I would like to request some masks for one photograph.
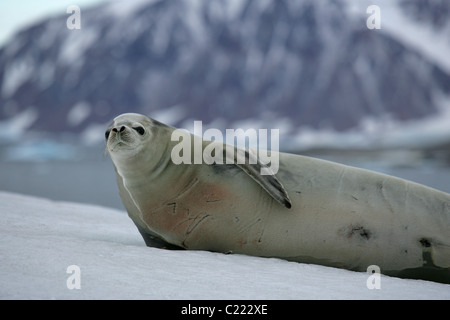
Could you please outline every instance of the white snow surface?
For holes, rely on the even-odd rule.
[[[0,191],[0,299],[264,299],[450,299],[450,285],[418,280],[407,280],[380,275],[380,289],[369,290],[366,284],[369,274],[314,265],[291,262],[273,258],[263,258],[240,255],[228,255],[204,251],[173,251],[146,247],[135,227],[125,212],[91,205],[59,202]],[[67,281],[73,274],[66,271],[71,264],[80,267],[80,289],[68,289]]]

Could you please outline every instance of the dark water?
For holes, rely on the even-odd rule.
[[[94,204],[117,208],[123,208],[120,201],[115,179],[115,174],[110,160],[106,159],[101,161],[80,161],[76,162],[60,161],[51,161],[39,163],[31,162],[0,162],[0,190],[14,192],[48,198],[54,200],[69,201]]]
[[[81,155],[70,157],[78,160],[15,161],[0,159],[0,191],[9,191],[29,195],[37,196],[59,201],[68,201],[86,203],[116,208],[123,209],[116,184],[114,171],[111,161],[104,153],[102,148],[78,151]],[[358,155],[343,153],[335,154],[313,154],[312,156],[381,172],[407,179],[450,193],[450,165],[443,163],[424,159],[419,156],[407,153],[403,154],[399,153],[379,156],[375,157],[371,154],[367,155]]]

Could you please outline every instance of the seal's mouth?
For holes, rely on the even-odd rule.
[[[108,143],[108,147],[111,151],[115,151],[115,149],[120,148],[124,146],[127,146],[128,144],[122,141],[116,139],[115,141],[110,141],[112,142]]]
[[[125,149],[132,149],[131,141],[127,140],[129,139],[124,139],[119,136],[115,136],[117,137],[110,137],[108,141],[107,146],[110,151],[115,151]]]
[[[112,131],[107,133],[107,149],[112,152],[119,150],[130,149],[132,149],[134,140],[131,133],[125,130],[121,130],[123,131]]]

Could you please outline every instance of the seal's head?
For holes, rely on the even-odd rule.
[[[152,133],[150,129],[152,125],[152,120],[146,116],[134,113],[126,113],[115,118],[113,122],[108,128],[105,133],[106,143],[106,147],[108,152],[112,158],[127,158],[132,157],[139,153],[152,137]]]

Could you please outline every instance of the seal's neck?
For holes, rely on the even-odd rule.
[[[128,186],[135,185],[139,185],[150,181],[157,178],[167,166],[171,160],[170,157],[170,152],[167,152],[168,144],[155,144],[154,148],[146,148],[137,154],[129,157],[116,157],[112,159],[116,168],[117,172],[123,179],[127,181]]]

